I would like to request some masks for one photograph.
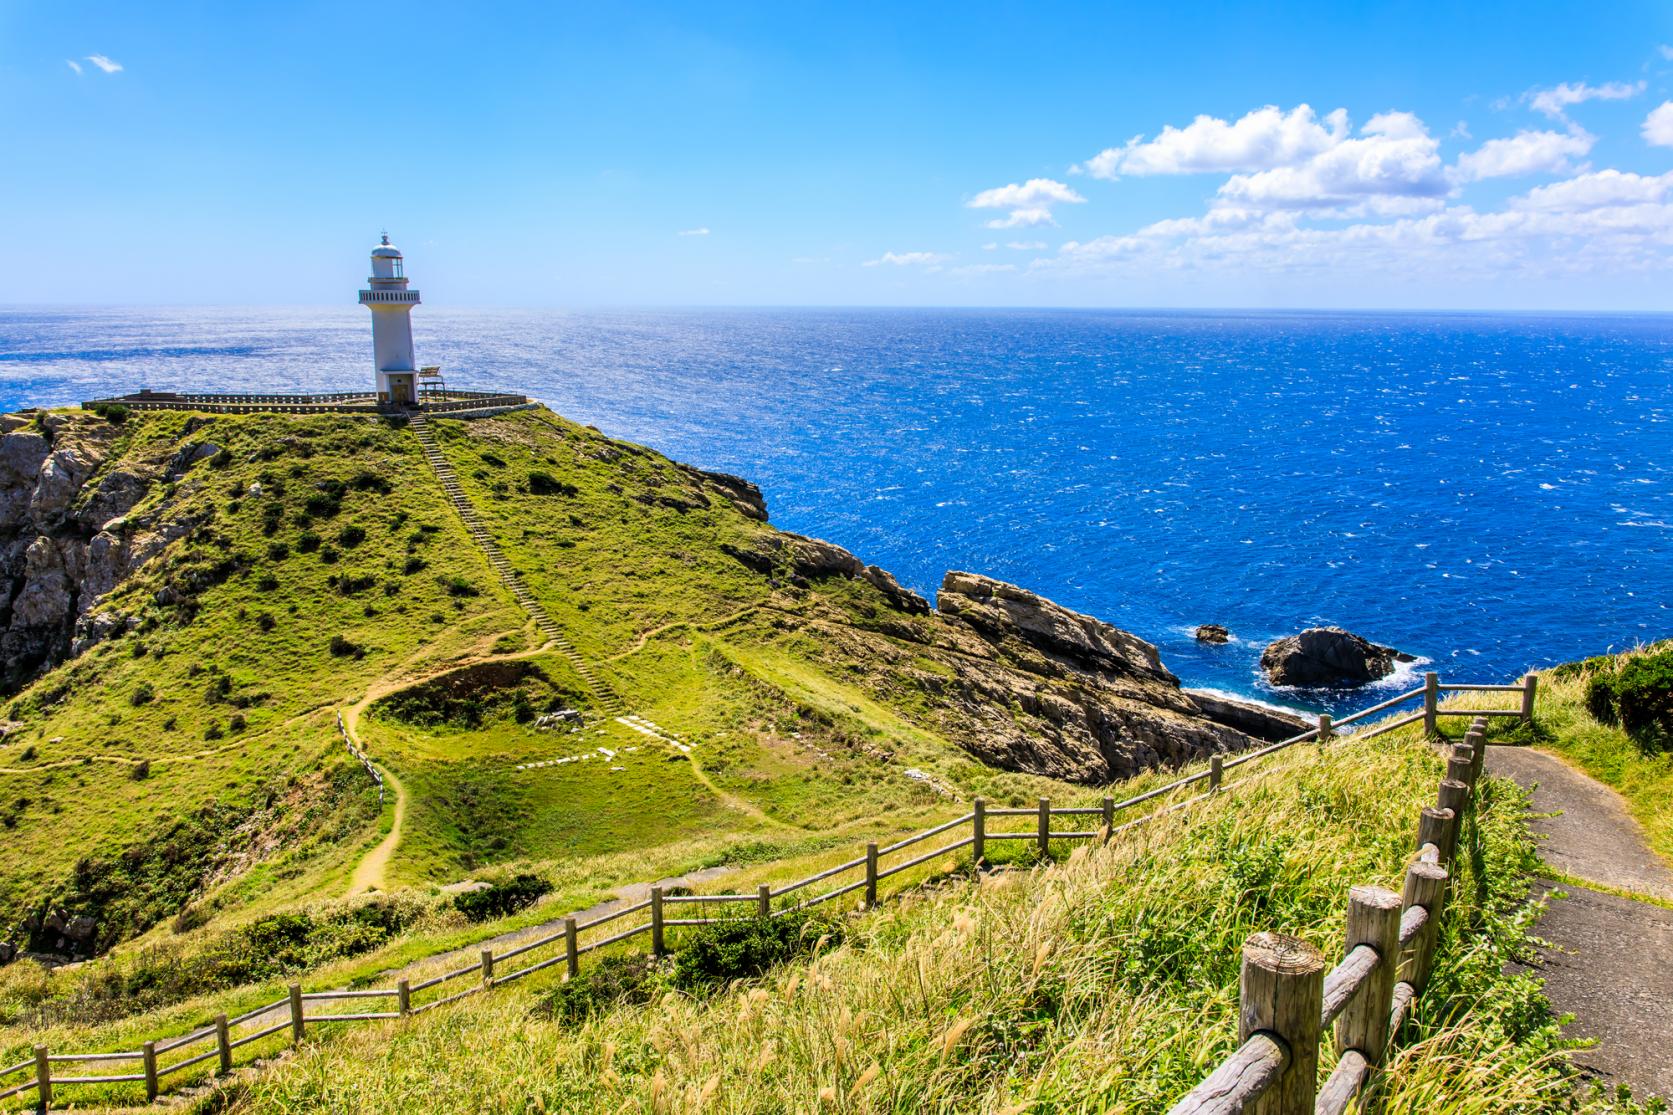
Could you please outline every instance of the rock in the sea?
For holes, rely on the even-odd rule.
[[[1276,640],[1265,648],[1260,663],[1267,679],[1272,685],[1296,687],[1352,687],[1380,679],[1392,673],[1397,663],[1414,661],[1412,656],[1371,642],[1339,627],[1318,627]]]
[[[1231,635],[1225,626],[1217,624],[1205,624],[1197,627],[1194,634],[1198,642],[1217,645],[1229,642]]]

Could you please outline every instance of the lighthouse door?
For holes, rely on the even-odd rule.
[[[412,377],[408,375],[390,375],[389,382],[391,403],[396,406],[410,406],[414,403],[413,394]]]

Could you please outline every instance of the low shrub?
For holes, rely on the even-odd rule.
[[[442,575],[437,578],[438,582],[448,595],[457,598],[475,597],[480,595],[480,591],[474,584],[462,577],[455,575]]]
[[[332,635],[329,645],[329,652],[335,657],[350,657],[359,658],[363,656],[364,649],[340,634]]]
[[[543,877],[530,873],[521,873],[504,882],[491,884],[484,888],[459,894],[454,898],[454,906],[471,922],[480,922],[506,916],[527,907],[552,890],[551,884]]]
[[[1629,656],[1600,666],[1591,673],[1585,688],[1585,702],[1588,712],[1600,722],[1619,726],[1646,749],[1665,750],[1673,743],[1673,646],[1659,651]]]
[[[716,990],[735,980],[761,976],[777,965],[827,944],[841,943],[843,929],[840,922],[800,913],[774,917],[755,917],[703,927],[684,941],[675,956],[670,981],[681,991],[694,992]]]
[[[528,474],[527,485],[530,493],[536,495],[551,495],[574,496],[579,491],[575,486],[561,481],[543,471],[535,470]]]

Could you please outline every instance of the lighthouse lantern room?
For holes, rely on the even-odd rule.
[[[420,291],[408,288],[401,253],[384,234],[372,250],[369,288],[359,291],[359,302],[372,311],[376,393],[379,404],[404,407],[416,405],[418,401],[416,382],[417,373],[410,319],[411,309],[420,303]]]

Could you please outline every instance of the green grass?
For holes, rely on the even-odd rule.
[[[406,1024],[357,1027],[220,1088],[202,1110],[381,1111],[521,1110],[1161,1111],[1235,1047],[1238,946],[1253,930],[1281,928],[1337,954],[1348,886],[1365,881],[1398,886],[1418,809],[1431,798],[1440,762],[1407,731],[1403,740],[1304,748],[1278,757],[1232,796],[1126,835],[1102,850],[1078,849],[1059,864],[975,879],[955,876],[877,911],[849,917],[841,944],[714,992],[667,990],[581,1017],[551,1018],[543,1007],[549,984],[525,983]],[[1558,1030],[1531,977],[1504,971],[1528,946],[1520,903],[1535,860],[1520,790],[1489,782],[1445,923],[1439,968],[1378,1094],[1389,1111],[1568,1111],[1573,1074],[1560,1058]]]

